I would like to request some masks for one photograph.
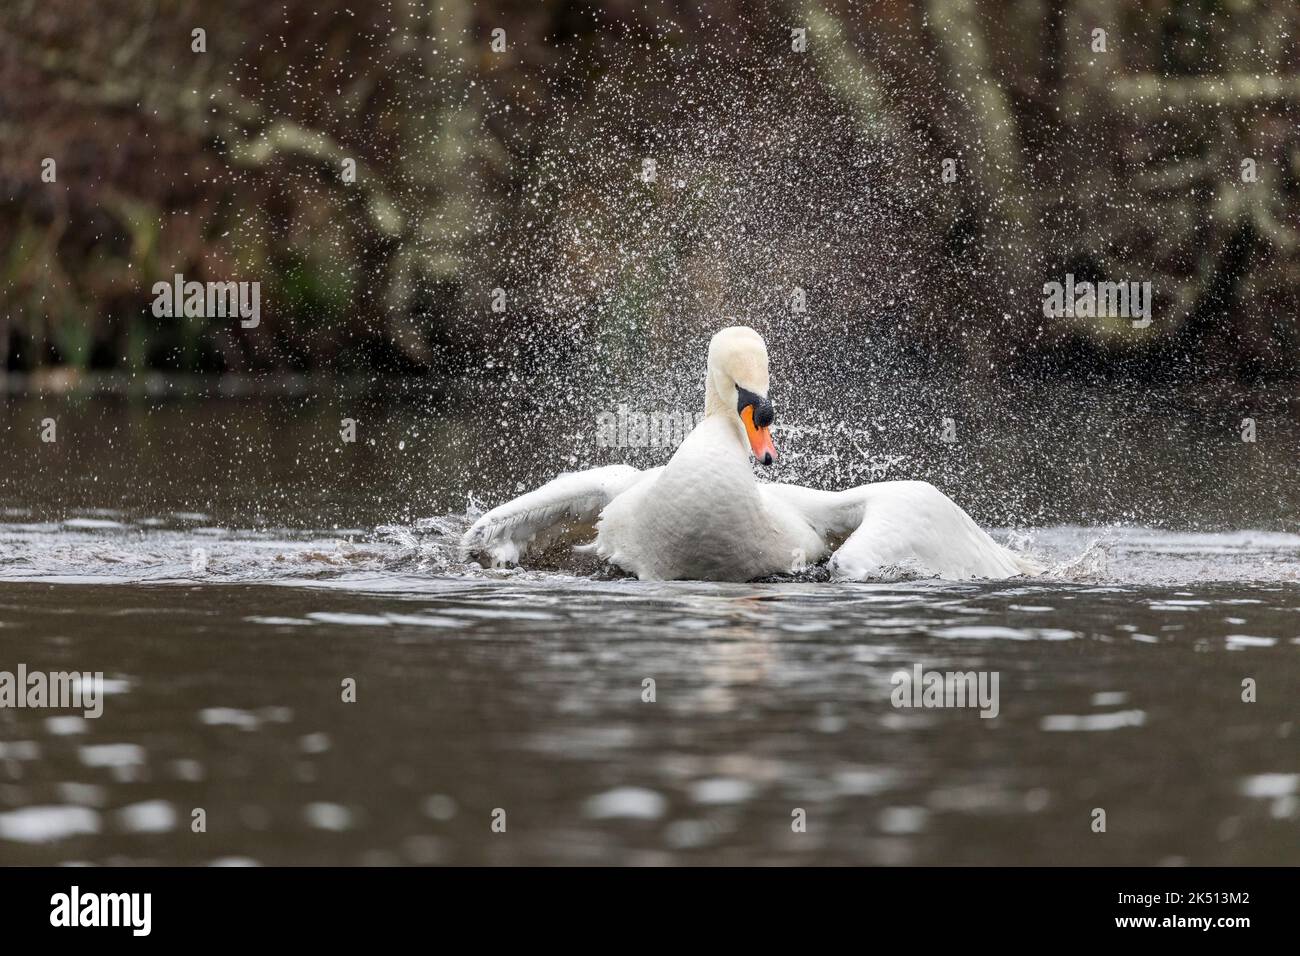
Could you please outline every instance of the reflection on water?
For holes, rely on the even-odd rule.
[[[57,449],[59,467],[32,461],[46,449],[10,446],[0,491],[0,667],[105,672],[103,717],[89,720],[78,711],[0,708],[0,863],[863,863],[1300,864],[1300,753],[1294,704],[1300,684],[1300,538],[1278,521],[1266,531],[1168,531],[1129,523],[1091,527],[1062,524],[997,533],[1052,566],[1043,580],[960,584],[920,581],[830,585],[817,576],[761,584],[644,583],[561,569],[485,570],[458,562],[453,544],[465,524],[466,456],[445,456],[396,477],[386,457],[327,468],[294,429],[259,431],[238,414],[199,421],[217,450],[190,436],[193,411],[166,424],[101,410],[96,450]],[[891,704],[892,674],[921,665],[924,670],[998,672],[999,716],[985,721],[972,709],[900,709]],[[405,418],[376,424],[394,449],[402,434],[440,435],[463,450],[467,426]],[[1255,478],[1289,496],[1294,476]],[[1106,810],[1107,832],[1093,833],[1094,809]],[[492,832],[495,810],[505,810],[506,832]],[[1254,681],[1256,701],[1243,702],[1243,681]],[[312,430],[335,411],[313,412]]]
[[[1074,582],[654,584],[531,573],[424,575],[415,556],[384,567],[384,547],[356,545],[373,556],[345,573],[319,542],[251,541],[247,548],[289,568],[259,583],[117,583],[136,573],[122,555],[102,566],[83,560],[79,584],[11,581],[0,586],[0,633],[7,661],[35,668],[104,670],[109,692],[98,721],[65,712],[0,709],[0,858],[4,862],[492,863],[496,862],[1297,863],[1300,763],[1293,701],[1300,682],[1300,590],[1288,583],[1165,585]],[[906,710],[891,705],[891,674],[919,663],[929,670],[999,672],[1000,716],[983,721],[974,710]],[[1106,809],[1108,833],[1090,832],[1093,808]],[[1258,702],[1241,702],[1243,678],[1258,682]],[[495,809],[506,810],[506,833],[490,830]],[[196,808],[206,812],[206,833],[190,831]],[[807,832],[791,830],[796,810],[806,812]],[[355,680],[356,702],[344,703],[341,686]],[[308,580],[303,564],[315,560],[327,568]],[[141,548],[166,560],[166,543]],[[1187,549],[1175,538],[1169,560]]]

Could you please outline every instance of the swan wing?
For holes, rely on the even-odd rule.
[[[554,541],[562,533],[592,526],[602,510],[615,498],[640,480],[644,473],[628,465],[615,465],[578,472],[565,473],[536,489],[484,513],[461,538],[462,560],[484,553],[490,557],[494,565],[517,563],[529,549],[542,547]]]
[[[920,481],[895,481],[870,484],[839,492],[827,492],[790,485],[763,485],[771,504],[793,512],[817,532],[831,548],[840,543],[830,562],[832,577],[839,580],[862,580],[906,571],[948,579],[995,578],[1042,573],[1038,565],[995,542],[962,509],[931,484]]]

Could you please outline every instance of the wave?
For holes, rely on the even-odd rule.
[[[344,586],[417,588],[436,579],[533,581],[557,583],[610,578],[609,573],[574,556],[548,554],[522,568],[489,568],[461,560],[456,544],[476,515],[473,509],[464,514],[429,517],[410,524],[387,524],[372,528],[292,529],[238,529],[211,525],[203,514],[184,513],[139,517],[101,510],[55,522],[21,521],[11,510],[0,524],[0,580],[84,583],[288,583]],[[1266,531],[1179,532],[1139,526],[1056,526],[993,532],[997,539],[1047,565],[1050,571],[1037,582],[1171,586],[1213,582],[1283,584],[1300,582],[1300,534]],[[824,581],[815,568],[801,581]]]

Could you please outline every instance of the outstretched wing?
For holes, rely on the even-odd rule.
[[[530,548],[543,548],[564,533],[590,527],[608,503],[643,477],[643,473],[628,465],[615,465],[579,472],[565,473],[542,486],[483,514],[464,535],[461,542],[461,552],[464,559],[480,554],[489,554],[494,565],[517,563]]]
[[[764,491],[777,506],[794,510],[833,547],[842,541],[830,562],[831,575],[837,580],[863,580],[904,569],[947,579],[994,578],[1039,574],[1043,568],[995,542],[963,510],[929,483],[918,481],[894,481],[866,485],[840,492],[827,492],[790,485],[763,485]]]

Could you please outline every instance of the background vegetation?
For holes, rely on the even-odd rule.
[[[1300,239],[1300,8],[1287,0],[1014,0],[875,0],[868,2],[420,0],[114,0],[8,0],[0,11],[0,374],[75,375],[87,370],[393,372],[415,374],[560,361],[582,340],[620,355],[715,328],[722,316],[764,323],[787,313],[796,288],[809,304],[791,328],[807,340],[866,341],[885,330],[903,349],[943,355],[982,376],[1005,369],[1264,383],[1296,377]],[[1078,279],[1152,280],[1156,321],[1145,331],[1120,322],[1042,318],[1041,284],[1071,271]],[[261,281],[264,318],[255,330],[224,319],[155,319],[149,310],[152,284],[180,272],[190,279]],[[808,28],[808,53],[790,51],[790,28]],[[658,157],[657,182],[637,180],[645,156]],[[957,159],[958,183],[941,182],[941,159]],[[43,159],[57,160],[57,182],[41,181]],[[1241,181],[1245,158],[1257,161],[1258,182]],[[1093,29],[1107,30],[1107,52],[1092,51]],[[193,29],[206,30],[206,53],[192,51]],[[495,27],[506,29],[506,51],[489,47]],[[490,309],[495,288],[507,291],[505,312]],[[356,160],[357,182],[343,181],[343,160]]]

